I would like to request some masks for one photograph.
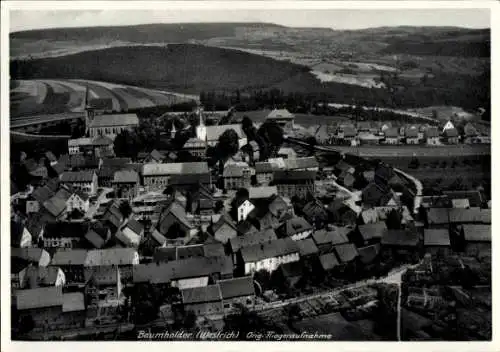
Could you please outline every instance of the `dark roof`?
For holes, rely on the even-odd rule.
[[[449,230],[447,229],[425,229],[424,232],[424,246],[450,246],[450,241]]]
[[[255,295],[255,290],[252,276],[246,276],[237,278],[225,280],[221,280],[217,282],[220,287],[221,294],[223,299],[228,299],[238,297],[251,296]]]
[[[190,174],[172,175],[169,180],[169,184],[174,187],[176,186],[195,185],[201,184],[203,185],[207,185],[211,183],[211,173],[202,173],[200,174]]]
[[[292,181],[314,181],[316,177],[316,171],[298,170],[276,171],[275,170],[273,178],[275,183],[280,184],[289,184],[294,182]]]
[[[231,218],[227,214],[223,214],[219,219],[212,227],[212,229],[214,233],[218,231],[224,224],[228,224],[229,226],[235,230],[237,229],[236,226]]]
[[[359,225],[358,228],[359,231],[364,240],[377,239],[383,238],[382,237],[386,230],[387,232],[387,227],[385,222],[379,222],[375,223],[367,224],[363,225]]]
[[[222,299],[221,293],[219,285],[207,285],[209,286],[192,288],[181,290],[183,304],[195,304],[221,301]]]
[[[270,173],[276,170],[276,166],[275,168],[272,163],[268,162],[257,162],[256,161],[255,166],[256,173]]]
[[[97,174],[99,178],[113,178],[115,173],[115,169],[111,167],[105,166],[107,167],[100,167],[102,168],[98,170]]]
[[[120,114],[116,114],[98,115],[94,117],[90,124],[89,128],[104,127],[109,127],[135,125],[139,125],[139,119],[135,113],[124,113]]]
[[[491,242],[491,225],[479,225],[465,224],[467,225],[462,225],[464,234],[465,241]]]
[[[34,199],[41,203],[45,202],[46,201],[54,195],[54,194],[55,193],[46,186],[42,186],[44,187],[39,187],[34,190],[31,195]]]
[[[38,236],[45,225],[45,221],[43,221],[43,216],[40,214],[31,214],[31,215],[28,219],[26,224],[25,225],[26,229],[28,230],[31,235],[35,237]]]
[[[94,99],[89,99],[88,104],[88,108],[99,110],[113,110],[112,98],[92,98]]]
[[[290,238],[284,238],[269,242],[253,245],[246,247],[241,248],[241,254],[244,262],[254,262],[259,261],[263,259],[277,257],[299,252],[297,244]]]
[[[449,222],[449,209],[445,208],[429,208],[427,211],[427,220],[429,224],[429,225],[433,225],[448,224]]]
[[[231,248],[233,253],[235,253],[241,248],[273,241],[277,239],[276,232],[272,229],[265,230],[236,237],[229,240]]]
[[[150,157],[155,160],[160,161],[164,159],[165,157],[165,155],[157,150],[155,149],[150,153]]]
[[[481,222],[482,218],[480,208],[470,208],[466,209],[458,208],[450,208],[449,211],[449,217],[450,223],[462,223]]]
[[[94,229],[90,229],[85,235],[85,239],[91,244],[94,246],[92,247],[99,249],[103,247],[105,243],[106,242],[104,238],[97,233]]]
[[[252,234],[258,232],[258,230],[248,219],[240,222],[238,224],[236,228],[238,233],[242,235],[248,234]]]
[[[319,167],[319,165],[318,161],[315,156],[311,156],[313,157],[306,157],[296,158],[286,159],[284,160],[286,168],[286,169],[290,170],[303,169],[315,168]]]
[[[47,159],[51,162],[53,162],[57,161],[57,159],[54,154],[50,151],[48,151],[44,154]]]
[[[198,244],[194,245],[180,246],[176,247],[176,259],[179,260],[196,257],[204,257],[204,249],[202,244]]]
[[[336,169],[342,172],[352,170],[350,169],[354,170],[354,167],[349,164],[343,160],[341,160],[335,165],[335,169]]]
[[[473,191],[443,191],[443,194],[447,196],[450,200],[455,199],[469,199],[469,203],[471,207],[480,207],[484,201],[483,196],[482,198],[481,192],[472,190]]]
[[[364,247],[358,248],[358,252],[360,257],[361,262],[364,264],[368,264],[373,262],[378,255],[380,250],[380,244],[376,244]]]
[[[397,128],[388,128],[384,133],[385,137],[387,137],[394,138],[399,137],[399,132]]]
[[[79,171],[75,172],[66,172],[62,174],[60,178],[61,182],[75,183],[84,182],[91,182],[93,181],[94,171]]]
[[[58,267],[51,266],[47,267],[43,267],[29,266],[26,270],[23,282],[21,284],[21,288],[35,288],[39,286],[45,286],[54,285],[57,280],[59,269]]]
[[[353,260],[358,256],[358,252],[354,244],[350,243],[346,243],[344,244],[336,245],[334,248],[336,254],[340,262],[345,263],[345,262],[349,262]]]
[[[103,158],[101,168],[107,167],[115,168],[119,169],[131,162],[131,159],[127,157],[117,157],[113,158]]]
[[[312,237],[317,245],[328,244],[336,245],[338,244],[347,243],[348,239],[346,235],[342,232],[338,231],[328,231],[324,229],[323,229],[315,231],[312,235]]]
[[[16,293],[16,302],[18,310],[24,310],[42,308],[57,306],[62,306],[63,302],[63,298],[62,287],[57,286],[55,287],[45,287],[32,289],[22,290],[18,290]]]
[[[113,183],[132,183],[137,184],[139,181],[139,175],[133,170],[119,170],[114,173]]]
[[[88,250],[72,249],[74,250],[60,250],[55,252],[52,259],[51,264],[56,266],[71,265],[84,265],[87,256]]]
[[[224,256],[225,254],[224,246],[220,243],[211,243],[207,244],[203,245],[204,256],[207,257],[217,257]]]
[[[418,136],[418,129],[414,128],[407,128],[409,129],[405,129],[405,136],[408,138],[417,138]]]
[[[294,262],[290,262],[282,264],[279,267],[285,278],[297,277],[302,276],[303,272],[303,266],[301,262],[300,261],[296,261]]]
[[[454,128],[449,128],[451,129],[446,129],[443,133],[444,136],[447,137],[458,137],[458,131]]]
[[[300,217],[295,217],[293,218],[285,221],[285,223],[281,226],[280,230],[283,231],[283,234],[290,237],[298,233],[302,233],[302,232],[311,230],[313,229],[312,225],[307,222],[304,218]]]
[[[177,260],[177,252],[176,247],[157,247],[154,252],[153,255],[153,261],[156,262],[168,262]]]
[[[44,255],[48,256],[48,253],[44,250],[40,248],[30,247],[28,248],[11,248],[11,257],[21,259],[25,261],[34,263],[38,264]]]
[[[414,231],[398,230],[388,229],[384,234],[381,241],[381,245],[392,246],[398,246],[413,247],[417,246],[419,241],[419,237],[418,233]]]
[[[139,234],[144,230],[144,226],[141,223],[134,219],[130,219],[127,223],[124,228],[128,228],[130,229],[137,234]]]
[[[300,256],[305,256],[314,254],[318,253],[318,249],[313,239],[311,238],[307,238],[302,240],[296,241],[296,243],[299,249],[299,252]]]
[[[106,136],[102,136],[102,135],[97,137],[92,140],[92,145],[95,146],[99,147],[100,146],[108,146],[113,144],[113,140]]]
[[[44,208],[49,212],[52,216],[57,217],[63,213],[66,209],[66,201],[55,196],[48,200],[43,203]]]
[[[50,222],[46,224],[44,234],[44,238],[63,238],[67,237],[82,238],[86,235],[89,229],[89,222]]]
[[[25,227],[21,224],[12,220],[10,222],[11,242],[11,246],[14,247],[19,247],[21,243],[23,232]]]
[[[339,265],[339,263],[334,253],[326,253],[328,254],[320,255],[319,259],[321,266],[325,271],[330,270]]]

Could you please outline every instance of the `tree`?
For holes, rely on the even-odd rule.
[[[218,153],[221,159],[225,159],[234,155],[238,152],[239,148],[239,138],[237,134],[233,129],[229,129],[224,132],[219,138],[217,146]]]
[[[271,288],[271,277],[270,273],[266,270],[263,269],[258,271],[254,274],[254,280],[258,282],[261,286],[263,291],[265,291]]]
[[[218,213],[222,211],[224,207],[223,201],[219,200],[215,203],[215,207],[214,209],[215,213]]]
[[[135,135],[127,130],[124,130],[118,134],[115,138],[113,146],[114,147],[114,151],[117,157],[130,157],[135,158],[139,151],[139,146]]]
[[[132,212],[132,209],[128,201],[126,200],[125,200],[120,203],[119,208],[120,212],[122,213],[125,218],[128,218]]]
[[[247,135],[247,140],[250,141],[255,140],[256,134],[257,134],[257,130],[253,124],[252,120],[247,116],[245,115],[242,120],[242,128],[243,132]]]

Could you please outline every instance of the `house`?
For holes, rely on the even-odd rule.
[[[331,270],[340,265],[340,264],[335,254],[336,253],[330,252],[332,253],[326,253],[319,256],[319,262],[322,269],[326,272]]]
[[[112,156],[114,155],[114,145],[113,140],[109,138],[106,136],[99,136],[95,138],[94,138],[92,142],[93,151],[95,156],[100,158]]]
[[[252,169],[247,165],[228,165],[223,169],[224,188],[227,190],[233,189],[246,188],[250,187],[252,173]]]
[[[52,266],[46,267],[42,267],[28,266],[22,270],[19,274],[19,289],[32,289],[40,287],[60,286],[64,286],[65,282],[65,276],[63,272],[60,268]]]
[[[319,250],[314,241],[313,238],[306,238],[306,239],[298,241],[296,241],[296,243],[299,248],[299,252],[300,258],[304,259],[305,258],[313,257],[319,253]]]
[[[90,248],[100,249],[104,247],[105,244],[109,241],[111,236],[111,232],[108,227],[91,225],[88,231],[84,236],[85,240],[89,243]]]
[[[66,215],[66,203],[65,199],[60,198],[56,195],[53,196],[53,197],[43,203],[43,207],[48,215],[52,218],[51,219],[55,221],[63,219]]]
[[[23,320],[28,319],[33,323],[33,332],[50,331],[58,331],[62,330],[83,328],[85,321],[85,309],[84,296],[82,292],[63,293],[61,286],[53,286],[16,291],[16,306],[19,316],[19,322],[15,323],[20,324]]]
[[[278,194],[277,187],[275,186],[263,186],[259,187],[249,187],[248,190],[249,194],[249,198],[251,201],[253,200],[268,199],[273,196]]]
[[[315,231],[312,235],[312,238],[319,251],[321,254],[331,252],[333,248],[333,246],[341,244],[348,243],[349,241],[344,231],[338,230],[328,231],[324,229]]]
[[[245,276],[261,270],[265,270],[272,273],[281,264],[300,260],[299,259],[299,249],[295,242],[290,238],[284,238],[260,244],[257,244],[241,248],[239,257],[239,261],[244,269]]]
[[[186,163],[164,163],[160,164],[154,163],[144,164],[143,169],[144,186],[149,190],[163,191],[169,184],[171,176],[178,175],[208,174],[210,173],[207,162],[188,162]]]
[[[294,212],[292,204],[290,198],[277,195],[273,195],[269,200],[268,207],[269,211],[276,219],[281,220],[286,216],[294,216]]]
[[[353,207],[353,205],[346,202],[346,200],[339,198],[335,198],[328,206],[328,210],[331,215],[331,219],[334,223],[339,224],[348,225],[355,224],[358,216],[357,209]]]
[[[354,141],[357,136],[357,131],[354,127],[354,126],[347,125],[343,126],[341,125],[337,130],[337,138],[343,140],[343,141],[352,143],[352,141]]]
[[[115,172],[113,178],[112,185],[115,190],[116,194],[118,198],[123,198],[132,199],[136,197],[138,192],[139,184],[139,175],[133,170],[121,170]]]
[[[256,233],[259,231],[253,224],[249,219],[241,221],[237,224],[236,228],[238,236],[239,236]]]
[[[220,289],[224,311],[232,308],[236,308],[240,305],[252,309],[255,303],[255,288],[252,276],[241,277],[223,280],[219,280],[217,283]]]
[[[193,228],[191,224],[187,219],[185,209],[174,200],[162,213],[156,227],[161,234],[167,238],[177,238],[186,237],[190,232]]]
[[[380,244],[374,244],[369,246],[361,247],[357,247],[358,251],[359,257],[361,263],[367,266],[373,264],[378,257],[380,250]]]
[[[293,262],[285,263],[280,265],[277,270],[276,273],[281,276],[286,288],[292,288],[296,286],[302,278],[304,274],[304,269],[302,261],[295,261]]]
[[[60,176],[60,180],[61,184],[71,186],[74,190],[79,190],[87,194],[92,195],[96,194],[97,190],[97,174],[93,171],[78,171],[74,172],[65,172]]]
[[[426,130],[424,135],[426,142],[427,145],[439,145],[440,143],[440,138],[438,129],[434,127],[430,127],[427,129]]]
[[[52,260],[50,263],[52,267],[53,266],[60,267],[63,271],[65,275],[66,280],[66,284],[81,283],[85,283],[84,272],[84,266],[87,255],[88,250],[78,249],[65,249],[63,250],[59,250],[54,253]]]
[[[311,156],[313,157],[305,157],[288,159],[284,159],[285,170],[299,170],[318,171],[319,169],[319,165],[318,161],[315,156]]]
[[[278,152],[277,155],[278,157],[282,157],[284,159],[295,159],[297,158],[297,154],[293,148],[283,147],[281,147]]]
[[[343,243],[345,244],[341,244],[334,246],[334,251],[337,256],[339,263],[345,264],[353,261],[360,256],[355,245],[351,243]]]
[[[233,205],[233,209],[236,211],[236,221],[239,222],[246,220],[247,216],[249,215],[251,211],[255,209],[255,208],[254,204],[247,199],[241,198],[236,198]]]
[[[44,234],[42,237],[44,248],[76,248],[81,247],[81,243],[89,228],[89,224],[86,222],[50,222],[46,224]]]
[[[11,220],[10,223],[11,243],[11,247],[20,248],[32,247],[32,241],[33,237],[24,225],[15,221]]]
[[[119,267],[121,276],[126,282],[132,278],[132,267],[139,264],[139,254],[135,248],[110,248],[108,249],[96,249],[88,251],[84,263],[84,271],[91,270],[98,275],[109,272],[109,267]]]
[[[130,113],[124,114],[116,114],[98,115],[93,118],[90,122],[88,126],[89,132],[90,137],[106,136],[114,140],[115,137],[123,131],[132,131],[133,128],[139,125],[139,120],[136,114]]]
[[[249,143],[243,146],[240,150],[242,157],[243,161],[248,163],[250,165],[255,165],[256,161],[260,160],[260,148],[259,144],[255,141],[250,141]]]
[[[148,157],[144,161],[148,163],[162,163],[165,158],[165,155],[157,150],[155,149],[149,153]]]
[[[323,204],[319,201],[315,199],[309,202],[303,207],[302,211],[308,222],[316,226],[320,227],[328,222],[328,213]]]
[[[61,155],[59,159],[58,164],[64,165],[65,168],[72,171],[88,171],[95,170],[100,168],[100,159],[94,156],[90,155],[82,155],[76,154],[78,155]]]
[[[290,113],[287,109],[274,109],[266,116],[266,121],[271,121],[275,122],[281,127],[285,129],[293,129],[294,125],[294,115]]]
[[[392,253],[392,255],[403,255],[405,259],[403,260],[417,260],[418,256],[418,249],[420,241],[420,237],[418,233],[410,229],[396,230],[390,229],[385,231],[383,236],[381,240],[381,244],[383,253]]]
[[[459,136],[458,132],[455,128],[451,128],[449,129],[445,129],[443,133],[443,137],[444,141],[448,144],[458,144],[459,140]]]
[[[365,187],[362,191],[362,196],[363,205],[367,208],[378,206],[384,206],[388,204],[392,197],[391,191],[389,187],[382,185],[378,182],[372,182]]]
[[[405,136],[406,144],[418,144],[419,142],[419,132],[417,128],[408,128],[410,129],[405,129]]]
[[[477,207],[465,209],[459,208],[453,208],[449,209],[449,218],[450,224],[476,223],[482,223],[481,209]]]
[[[41,267],[45,267],[48,266],[51,260],[48,252],[41,248],[30,247],[28,248],[11,248],[10,252],[11,256],[11,260],[15,262],[21,262],[26,264],[26,266],[30,264]]]
[[[286,220],[277,230],[278,234],[283,238],[290,238],[295,241],[303,240],[311,235],[313,231],[313,226],[307,222],[304,218],[300,217],[296,217]]]
[[[154,248],[159,247],[165,247],[167,240],[155,227],[150,233],[149,239],[152,247]]]
[[[449,230],[447,229],[424,229],[424,248],[426,252],[435,255],[439,254],[445,256],[451,254],[451,246]]]
[[[464,127],[464,143],[468,144],[472,144],[476,142],[476,139],[479,135],[479,133],[475,127],[471,123],[467,123]]]
[[[242,248],[260,244],[267,243],[272,241],[277,240],[277,235],[273,229],[267,229],[259,232],[245,234],[240,236],[236,236],[229,239],[229,247],[231,252],[233,256],[233,260],[236,265],[238,257],[237,256]]]
[[[384,131],[384,135],[385,139],[384,138],[384,143],[387,144],[395,145],[400,144],[400,140],[399,131],[395,128],[390,128]]]
[[[466,199],[453,199],[451,200],[451,204],[452,208],[458,208],[465,209],[470,208],[469,200],[465,198]]]
[[[441,228],[448,227],[450,222],[449,215],[449,209],[445,208],[428,208],[425,213],[426,221],[428,228]]]
[[[188,288],[181,290],[181,294],[184,311],[191,311],[198,316],[223,315],[224,311],[222,301],[222,297],[219,285],[210,285],[202,287]]]
[[[48,170],[46,166],[42,163],[36,161],[32,159],[27,159],[24,161],[24,165],[27,171],[31,176],[44,179],[48,177]]]
[[[443,191],[443,193],[446,197],[452,201],[452,200],[459,199],[468,199],[470,208],[471,207],[482,207],[485,201],[482,196],[481,192],[474,190],[469,190],[465,191]]]
[[[277,187],[279,195],[291,198],[291,197],[296,196],[304,198],[309,194],[314,194],[315,190],[316,171],[275,171],[273,175],[273,182]]]
[[[169,185],[175,189],[181,192],[196,192],[203,188],[203,191],[211,195],[212,193],[211,189],[212,185],[212,178],[210,173],[205,173],[201,174],[179,175],[172,175],[170,178]]]
[[[334,166],[335,174],[338,175],[339,175],[345,172],[345,173],[349,173],[353,174],[355,172],[355,168],[343,160],[341,160]]]
[[[127,222],[127,224],[120,229],[115,235],[121,244],[127,247],[133,247],[137,248],[141,242],[143,238],[144,234],[144,226],[136,220],[132,219]]]
[[[107,167],[103,167],[97,171],[98,181],[98,186],[101,187],[111,187],[115,172],[113,168]]]
[[[356,180],[356,179],[352,173],[347,172],[343,172],[338,176],[337,180],[340,184],[348,188],[352,188]]]
[[[237,231],[236,226],[229,216],[223,214],[216,223],[211,226],[211,232],[216,240],[222,243],[226,243],[233,238],[237,237]]]
[[[211,216],[214,212],[214,206],[215,202],[212,190],[202,183],[198,183],[197,185],[194,185],[188,189],[186,196],[186,211],[189,213],[204,216]]]
[[[68,151],[70,155],[80,154],[91,150],[92,148],[92,138],[78,138],[76,139],[69,139],[68,142]]]
[[[491,244],[492,236],[491,225],[465,224],[461,226],[461,235],[465,242],[465,253],[470,256],[482,257],[487,256],[491,256]]]
[[[206,141],[207,145],[213,147],[217,145],[220,136],[226,131],[231,129],[235,131],[238,137],[238,141],[239,149],[247,144],[247,138],[240,124],[231,124],[227,125],[206,126]],[[197,136],[197,138],[202,139],[201,136]]]
[[[246,220],[259,230],[263,230],[269,228],[277,228],[280,224],[280,220],[275,217],[271,212],[268,207],[269,201],[267,200],[254,200],[255,207],[249,214]]]
[[[205,140],[202,140],[194,137],[189,139],[188,139],[184,145],[183,144],[182,150],[188,151],[192,156],[203,158],[206,156],[206,151],[207,145]]]
[[[255,171],[257,183],[261,185],[268,185],[271,181],[272,183],[274,171],[279,169],[274,164],[268,161],[264,161],[266,162],[256,162],[255,165]]]
[[[358,225],[357,229],[354,233],[353,237],[356,237],[355,242],[361,245],[365,245],[372,244],[376,242],[380,242],[380,241],[384,235],[384,233],[388,230],[385,222],[377,222],[375,223],[371,223],[363,225]]]

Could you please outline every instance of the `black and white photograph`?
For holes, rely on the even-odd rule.
[[[164,341],[355,342],[492,341],[492,109],[491,105],[493,6],[484,1],[471,8],[452,1],[441,7],[402,6],[386,7],[300,7],[300,3],[250,2],[165,6],[113,1],[108,7],[71,8],[71,2],[58,1],[55,7],[25,7],[10,1],[7,9],[2,3],[2,34],[3,85],[8,105],[2,105],[2,223],[2,283],[3,310],[11,330],[4,332],[11,341]]]

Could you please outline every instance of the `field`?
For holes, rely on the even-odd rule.
[[[10,97],[11,101],[11,118],[37,114],[48,114],[77,111],[83,111],[85,99],[85,93],[88,87],[89,99],[102,98],[109,98],[112,102],[113,111],[123,111],[139,108],[168,105],[196,99],[199,97],[130,86],[96,81],[59,79],[38,79],[34,80],[15,80],[11,81]]]

